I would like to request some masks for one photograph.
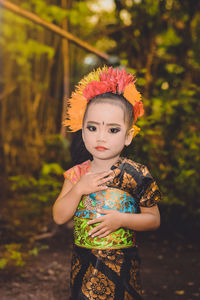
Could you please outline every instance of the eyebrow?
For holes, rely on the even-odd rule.
[[[121,125],[117,123],[107,123],[106,126],[117,126],[121,127]],[[87,124],[91,124],[100,125],[100,123],[98,122],[92,121],[88,121]]]

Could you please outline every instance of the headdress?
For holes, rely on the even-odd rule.
[[[102,69],[100,68],[90,73],[81,80],[76,87],[74,92],[72,94],[71,98],[67,100],[67,119],[63,122],[64,126],[68,126],[70,131],[74,132],[82,129],[82,125],[83,119],[87,104],[91,99],[98,95],[109,92],[116,94],[123,95],[127,101],[128,101],[133,105],[134,123],[133,127],[134,129],[134,136],[138,133],[140,129],[135,125],[138,117],[142,116],[144,112],[143,108],[143,104],[141,100],[141,94],[137,90],[135,86],[135,77],[131,74],[126,72],[125,69],[119,70],[117,67],[115,70],[111,67],[104,66]]]

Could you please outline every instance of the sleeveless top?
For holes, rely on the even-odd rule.
[[[150,207],[157,204],[160,199],[160,193],[156,183],[146,167],[129,159],[124,158],[120,158],[116,164],[111,167],[115,175],[114,179],[107,183],[108,189],[87,195],[83,195],[80,201],[74,216],[74,243],[78,246],[93,249],[116,249],[136,246],[135,237],[135,233],[133,230],[126,228],[120,228],[117,230],[102,238],[96,237],[92,238],[88,234],[91,229],[98,225],[98,223],[90,225],[86,224],[90,220],[102,215],[96,211],[99,209],[113,209],[125,213],[140,213],[140,207]],[[89,160],[79,165],[77,165],[68,170],[64,173],[64,177],[74,184],[86,173],[90,170],[90,162]]]

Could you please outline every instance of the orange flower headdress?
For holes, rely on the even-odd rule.
[[[133,105],[134,123],[133,127],[134,129],[134,136],[138,133],[140,129],[135,125],[138,117],[142,116],[144,112],[143,108],[143,104],[141,100],[141,94],[137,90],[135,86],[135,77],[131,74],[126,72],[125,69],[120,70],[117,68],[115,70],[111,67],[104,66],[101,70],[99,67],[98,69],[90,73],[82,79],[76,87],[74,92],[72,94],[71,98],[67,100],[67,119],[63,122],[64,126],[68,126],[70,131],[74,132],[82,129],[82,125],[83,119],[87,104],[92,98],[98,95],[109,92],[116,94],[122,95]]]

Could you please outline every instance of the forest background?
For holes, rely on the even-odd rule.
[[[198,228],[200,195],[199,175],[200,165],[200,130],[199,105],[200,91],[199,81],[200,75],[200,2],[193,0],[134,0],[85,1],[63,0],[14,0],[10,2],[26,10],[30,11],[45,20],[61,27],[98,49],[109,54],[109,60],[105,60],[50,31],[12,12],[1,7],[0,52],[1,68],[0,91],[0,178],[1,200],[0,206],[1,242],[0,250],[3,255],[0,261],[0,268],[4,268],[11,263],[23,265],[25,256],[33,250],[35,235],[46,233],[52,225],[51,207],[59,192],[63,181],[62,172],[71,166],[70,146],[72,135],[64,132],[61,125],[66,109],[63,98],[69,95],[79,80],[91,70],[104,64],[125,67],[137,76],[137,86],[143,96],[145,115],[137,123],[142,129],[140,134],[127,151],[130,158],[147,165],[158,182],[162,193],[161,211],[163,231],[170,232],[174,227],[179,234],[196,236]]]

